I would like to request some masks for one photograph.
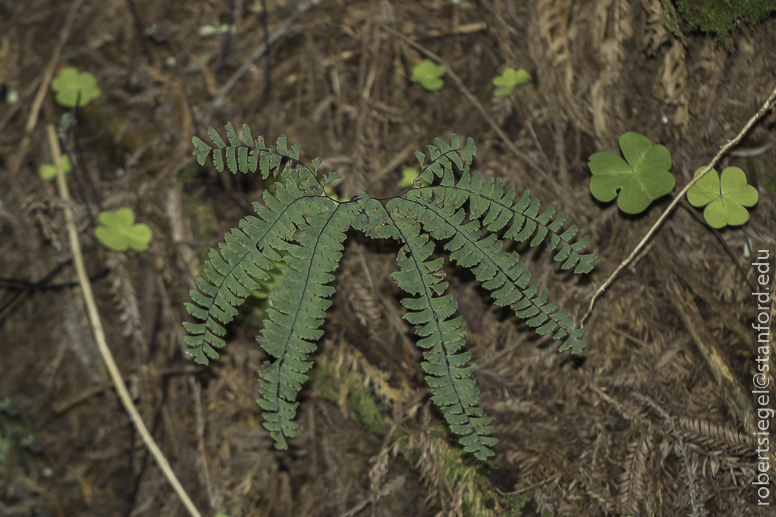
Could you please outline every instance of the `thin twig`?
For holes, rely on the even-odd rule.
[[[228,30],[226,32],[223,44],[219,65],[216,71],[216,80],[218,81],[226,63],[232,37],[232,28],[234,24],[234,20],[235,0],[230,0],[230,5],[227,23]]]
[[[211,109],[216,108],[223,104],[224,99],[253,63],[264,55],[272,45],[278,41],[303,14],[313,7],[319,4],[323,0],[311,0],[298,6],[294,13],[281,24],[270,36],[261,47],[257,48],[251,56],[241,65],[221,88],[211,104]]]
[[[68,287],[67,285],[61,284],[48,284],[49,280],[55,277],[64,266],[70,263],[70,258],[54,268],[42,278],[36,282],[30,282],[1,278],[0,283],[16,284],[22,287],[15,287],[12,285],[6,285],[2,288],[9,290],[19,290],[9,301],[0,306],[0,316],[20,298],[24,295],[32,292],[37,289],[42,290],[59,288],[59,286]]]
[[[622,269],[628,265],[649,240],[676,206],[684,197],[688,190],[713,168],[728,151],[740,142],[752,126],[770,110],[776,98],[776,88],[774,88],[769,97],[761,107],[748,121],[735,138],[724,145],[705,168],[680,191],[639,243],[628,256],[599,288],[592,297],[587,311],[580,321],[580,326],[583,327],[592,310],[597,299],[611,284]]]
[[[548,173],[542,167],[524,153],[520,151],[493,119],[484,107],[479,101],[466,87],[461,78],[454,73],[449,65],[442,58],[423,46],[408,37],[402,33],[388,26],[382,25],[380,28],[399,38],[415,49],[423,54],[430,59],[442,65],[447,69],[446,76],[450,78],[469,101],[480,113],[486,121],[497,134],[502,141],[516,157],[524,162],[531,168],[543,176]]]
[[[42,281],[36,282],[31,282],[27,281],[0,277],[0,284],[10,284],[8,285],[3,285],[3,289],[13,290],[17,291],[34,290],[44,291],[66,289],[72,288],[78,286],[78,282],[46,283]],[[109,271],[108,269],[105,269],[90,277],[90,281],[94,282],[106,277]],[[55,268],[55,271],[59,271],[63,265],[68,264],[69,260]],[[50,277],[47,274],[46,278]]]
[[[24,131],[24,136],[16,151],[16,155],[9,168],[11,192],[17,203],[23,204],[25,197],[21,186],[26,183],[16,178],[26,158],[28,150],[32,142],[31,134],[37,123],[43,101],[46,95],[60,56],[69,36],[78,11],[85,0],[74,0],[69,9],[61,28],[56,46],[52,52],[29,112]],[[31,255],[31,259],[35,265],[37,270],[42,270],[43,266],[39,258],[40,256],[37,239],[28,239],[24,238],[23,241]],[[32,225],[25,211],[21,211],[20,225],[23,232],[31,232]]]
[[[140,18],[138,14],[134,0],[127,0],[128,7],[133,19],[133,24],[144,54],[145,55],[149,65],[153,65],[153,57],[150,51]]]
[[[120,399],[142,439],[170,484],[192,517],[202,517],[199,512],[180,483],[160,449],[146,427],[138,411],[133,402],[119,369],[107,344],[103,328],[90,283],[87,276],[83,257],[80,246],[78,232],[75,226],[73,214],[69,206],[70,197],[62,166],[62,162],[57,139],[56,131],[53,124],[47,125],[48,138],[57,171],[57,183],[61,198],[65,203],[65,216],[73,258],[83,296],[87,309],[94,336],[101,354]]]
[[[262,109],[266,108],[269,104],[271,87],[271,71],[272,67],[271,60],[271,54],[270,50],[272,44],[270,40],[266,0],[262,0],[262,23],[265,39],[265,46],[268,50],[265,62],[265,82],[262,97]],[[262,135],[267,133],[267,124],[265,124]]]

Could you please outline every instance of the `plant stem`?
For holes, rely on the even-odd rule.
[[[57,171],[57,183],[61,198],[65,201],[64,207],[67,226],[73,259],[95,339],[117,393],[122,403],[129,414],[131,420],[149,451],[152,455],[170,484],[192,517],[201,517],[200,513],[180,483],[160,449],[146,427],[137,409],[134,404],[118,367],[108,346],[103,328],[90,283],[87,274],[72,211],[69,206],[70,196],[63,170],[60,151],[55,128],[51,123],[47,125],[48,138]]]

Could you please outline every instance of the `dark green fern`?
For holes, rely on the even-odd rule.
[[[261,138],[253,140],[247,124],[242,127],[241,140],[231,124],[226,124],[228,146],[212,127],[208,132],[215,148],[194,137],[195,154],[201,166],[211,153],[217,170],[260,172],[265,180],[271,174],[278,178],[274,194],[264,191],[263,202],[254,205],[258,217],[248,216],[210,253],[204,269],[206,279],[199,278],[187,309],[200,323],[184,323],[189,335],[185,339],[196,362],[203,364],[219,356],[215,349],[223,346],[224,328],[247,297],[282,259],[288,266],[270,298],[272,304],[259,342],[274,361],[261,370],[260,401],[266,424],[279,449],[287,448],[286,438],[297,437],[296,398],[312,365],[309,357],[323,333],[321,328],[334,290],[330,283],[340,260],[348,228],[355,228],[374,238],[393,238],[402,243],[397,260],[399,270],[391,275],[399,287],[411,296],[401,301],[407,311],[404,318],[415,327],[424,359],[422,366],[433,397],[464,449],[482,460],[492,455],[491,418],[483,417],[469,352],[463,351],[466,333],[461,316],[454,317],[458,307],[444,280],[443,258],[434,256],[435,242],[443,242],[453,261],[472,270],[484,288],[490,291],[496,305],[509,307],[540,335],[554,332],[553,338],[563,340],[560,349],[579,353],[584,347],[584,329],[574,328],[574,319],[542,290],[517,253],[504,251],[504,239],[529,240],[532,247],[546,241],[563,268],[586,274],[597,254],[580,254],[588,239],[574,241],[576,226],[563,230],[564,218],[526,191],[518,198],[514,188],[504,189],[501,179],[469,172],[476,148],[471,137],[464,147],[456,136],[428,147],[432,161],[425,165],[425,154],[416,153],[423,169],[414,187],[401,196],[386,200],[373,199],[363,192],[350,201],[336,201],[325,194],[324,186],[339,175],[318,176],[319,158],[308,167],[299,162],[299,144],[288,147],[284,136],[273,146],[266,146]],[[457,180],[454,167],[461,173]]]

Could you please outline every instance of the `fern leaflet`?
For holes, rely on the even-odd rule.
[[[334,280],[332,273],[337,267],[342,255],[342,242],[355,214],[354,204],[338,204],[326,199],[327,211],[309,218],[309,224],[300,226],[301,235],[295,237],[300,245],[289,247],[290,255],[284,259],[290,267],[278,281],[279,286],[271,296],[273,307],[268,310],[269,319],[262,331],[261,346],[277,360],[259,373],[264,382],[260,388],[261,398],[258,402],[264,411],[265,426],[271,433],[279,449],[287,449],[285,437],[296,437],[298,425],[292,421],[296,413],[296,397],[307,377],[304,373],[312,366],[312,362],[306,360],[308,355],[316,350],[315,342],[324,334],[320,329],[325,317],[325,312],[332,303],[327,299],[334,293],[334,288],[325,284]]]
[[[410,323],[416,326],[415,331],[421,338],[416,345],[425,350],[422,367],[426,374],[425,378],[433,393],[432,400],[441,409],[453,432],[463,436],[460,441],[465,451],[472,453],[482,461],[495,454],[487,447],[497,444],[497,440],[488,436],[494,428],[489,424],[493,417],[483,418],[483,409],[477,406],[480,393],[472,376],[475,365],[466,366],[471,357],[471,352],[459,352],[465,344],[466,329],[461,327],[462,317],[450,319],[459,307],[451,294],[442,295],[449,285],[444,280],[443,258],[428,261],[434,251],[434,243],[425,235],[421,235],[416,206],[409,205],[400,198],[395,198],[388,203],[387,209],[389,216],[405,244],[400,251],[397,260],[400,271],[391,275],[399,287],[418,298],[404,298],[401,302],[408,310],[404,317]],[[408,208],[408,212],[403,214],[400,210]]]
[[[564,261],[562,268],[567,269],[576,266],[575,273],[588,272],[597,254],[581,255],[577,253],[587,244],[587,238],[575,243],[569,242],[578,230],[573,226],[561,234],[558,233],[565,219],[562,213],[551,223],[555,209],[550,205],[539,215],[540,202],[526,190],[520,200],[512,205],[515,194],[514,187],[504,193],[501,180],[490,177],[484,181],[478,171],[472,178],[464,167],[463,178],[455,185],[451,171],[445,171],[441,186],[413,189],[408,193],[407,202],[415,204],[421,211],[420,219],[425,230],[436,240],[452,239],[444,246],[451,254],[451,259],[460,265],[471,269],[484,288],[491,291],[496,305],[510,307],[542,336],[557,329],[553,338],[558,339],[566,338],[559,351],[569,350],[578,354],[587,344],[580,339],[584,333],[584,329],[573,329],[574,320],[564,309],[558,310],[558,302],[548,301],[549,292],[547,288],[539,294],[539,284],[531,281],[531,272],[516,252],[509,253],[503,250],[504,243],[495,233],[514,221],[503,237],[523,241],[533,236],[530,245],[537,246],[550,234],[549,249],[555,249],[561,241],[563,245],[554,257],[556,261]],[[471,206],[468,212],[462,207],[467,200]]]

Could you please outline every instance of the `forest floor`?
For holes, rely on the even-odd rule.
[[[645,248],[600,297],[585,324],[588,346],[580,355],[559,354],[557,342],[540,337],[508,311],[495,306],[470,272],[449,263],[444,266],[465,325],[485,414],[494,417],[497,458],[483,465],[461,452],[429,398],[411,328],[402,318],[401,294],[391,280],[399,244],[349,235],[311,379],[300,394],[300,436],[279,452],[261,424],[257,372],[268,357],[255,341],[266,302],[252,300],[228,328],[227,345],[206,369],[185,354],[185,304],[207,251],[259,201],[265,186],[258,176],[233,176],[196,163],[190,138],[231,121],[273,141],[281,133],[302,144],[302,160],[323,157],[322,168],[342,174],[334,190],[344,200],[363,190],[374,196],[397,195],[403,169],[417,165],[414,152],[451,133],[475,139],[478,151],[473,167],[561,209],[589,240],[588,251],[600,254],[590,275],[565,274],[544,250],[516,247],[539,281],[579,322],[594,293],[641,240],[673,198],[666,195],[637,217],[592,199],[588,157],[598,151],[618,152],[619,135],[633,130],[670,149],[678,192],[760,108],[776,85],[776,18],[733,35],[731,51],[702,34],[666,29],[660,0],[553,0],[521,1],[378,0],[84,1],[0,1],[0,208],[0,516],[185,516],[186,511],[139,439],[105,372],[76,281],[63,208],[71,205],[110,348],[145,422],[202,515],[256,516],[537,515],[773,516],[775,484],[754,485],[758,459],[753,431],[769,419],[757,417],[752,378],[772,349],[758,347],[754,319],[776,314],[772,301],[759,309],[753,290],[759,275],[745,249],[776,255],[776,148],[755,156],[725,156],[716,168],[741,167],[760,194],[747,225],[712,232],[693,209],[678,205]],[[77,137],[67,137],[79,170],[67,177],[74,201],[63,203],[54,183],[38,179],[39,166],[53,160],[45,129],[68,111],[56,104],[49,83],[65,65],[93,74],[103,94],[77,113]],[[119,253],[106,250],[93,236],[96,213],[128,206],[154,233],[148,251]],[[410,81],[411,69],[430,53],[448,66],[444,87],[433,93]],[[495,98],[492,81],[506,66],[526,69],[533,79],[506,98]],[[753,149],[773,137],[776,117],[770,111],[738,147]],[[237,28],[230,38],[219,30],[223,23]],[[772,268],[765,287],[776,290]]]

